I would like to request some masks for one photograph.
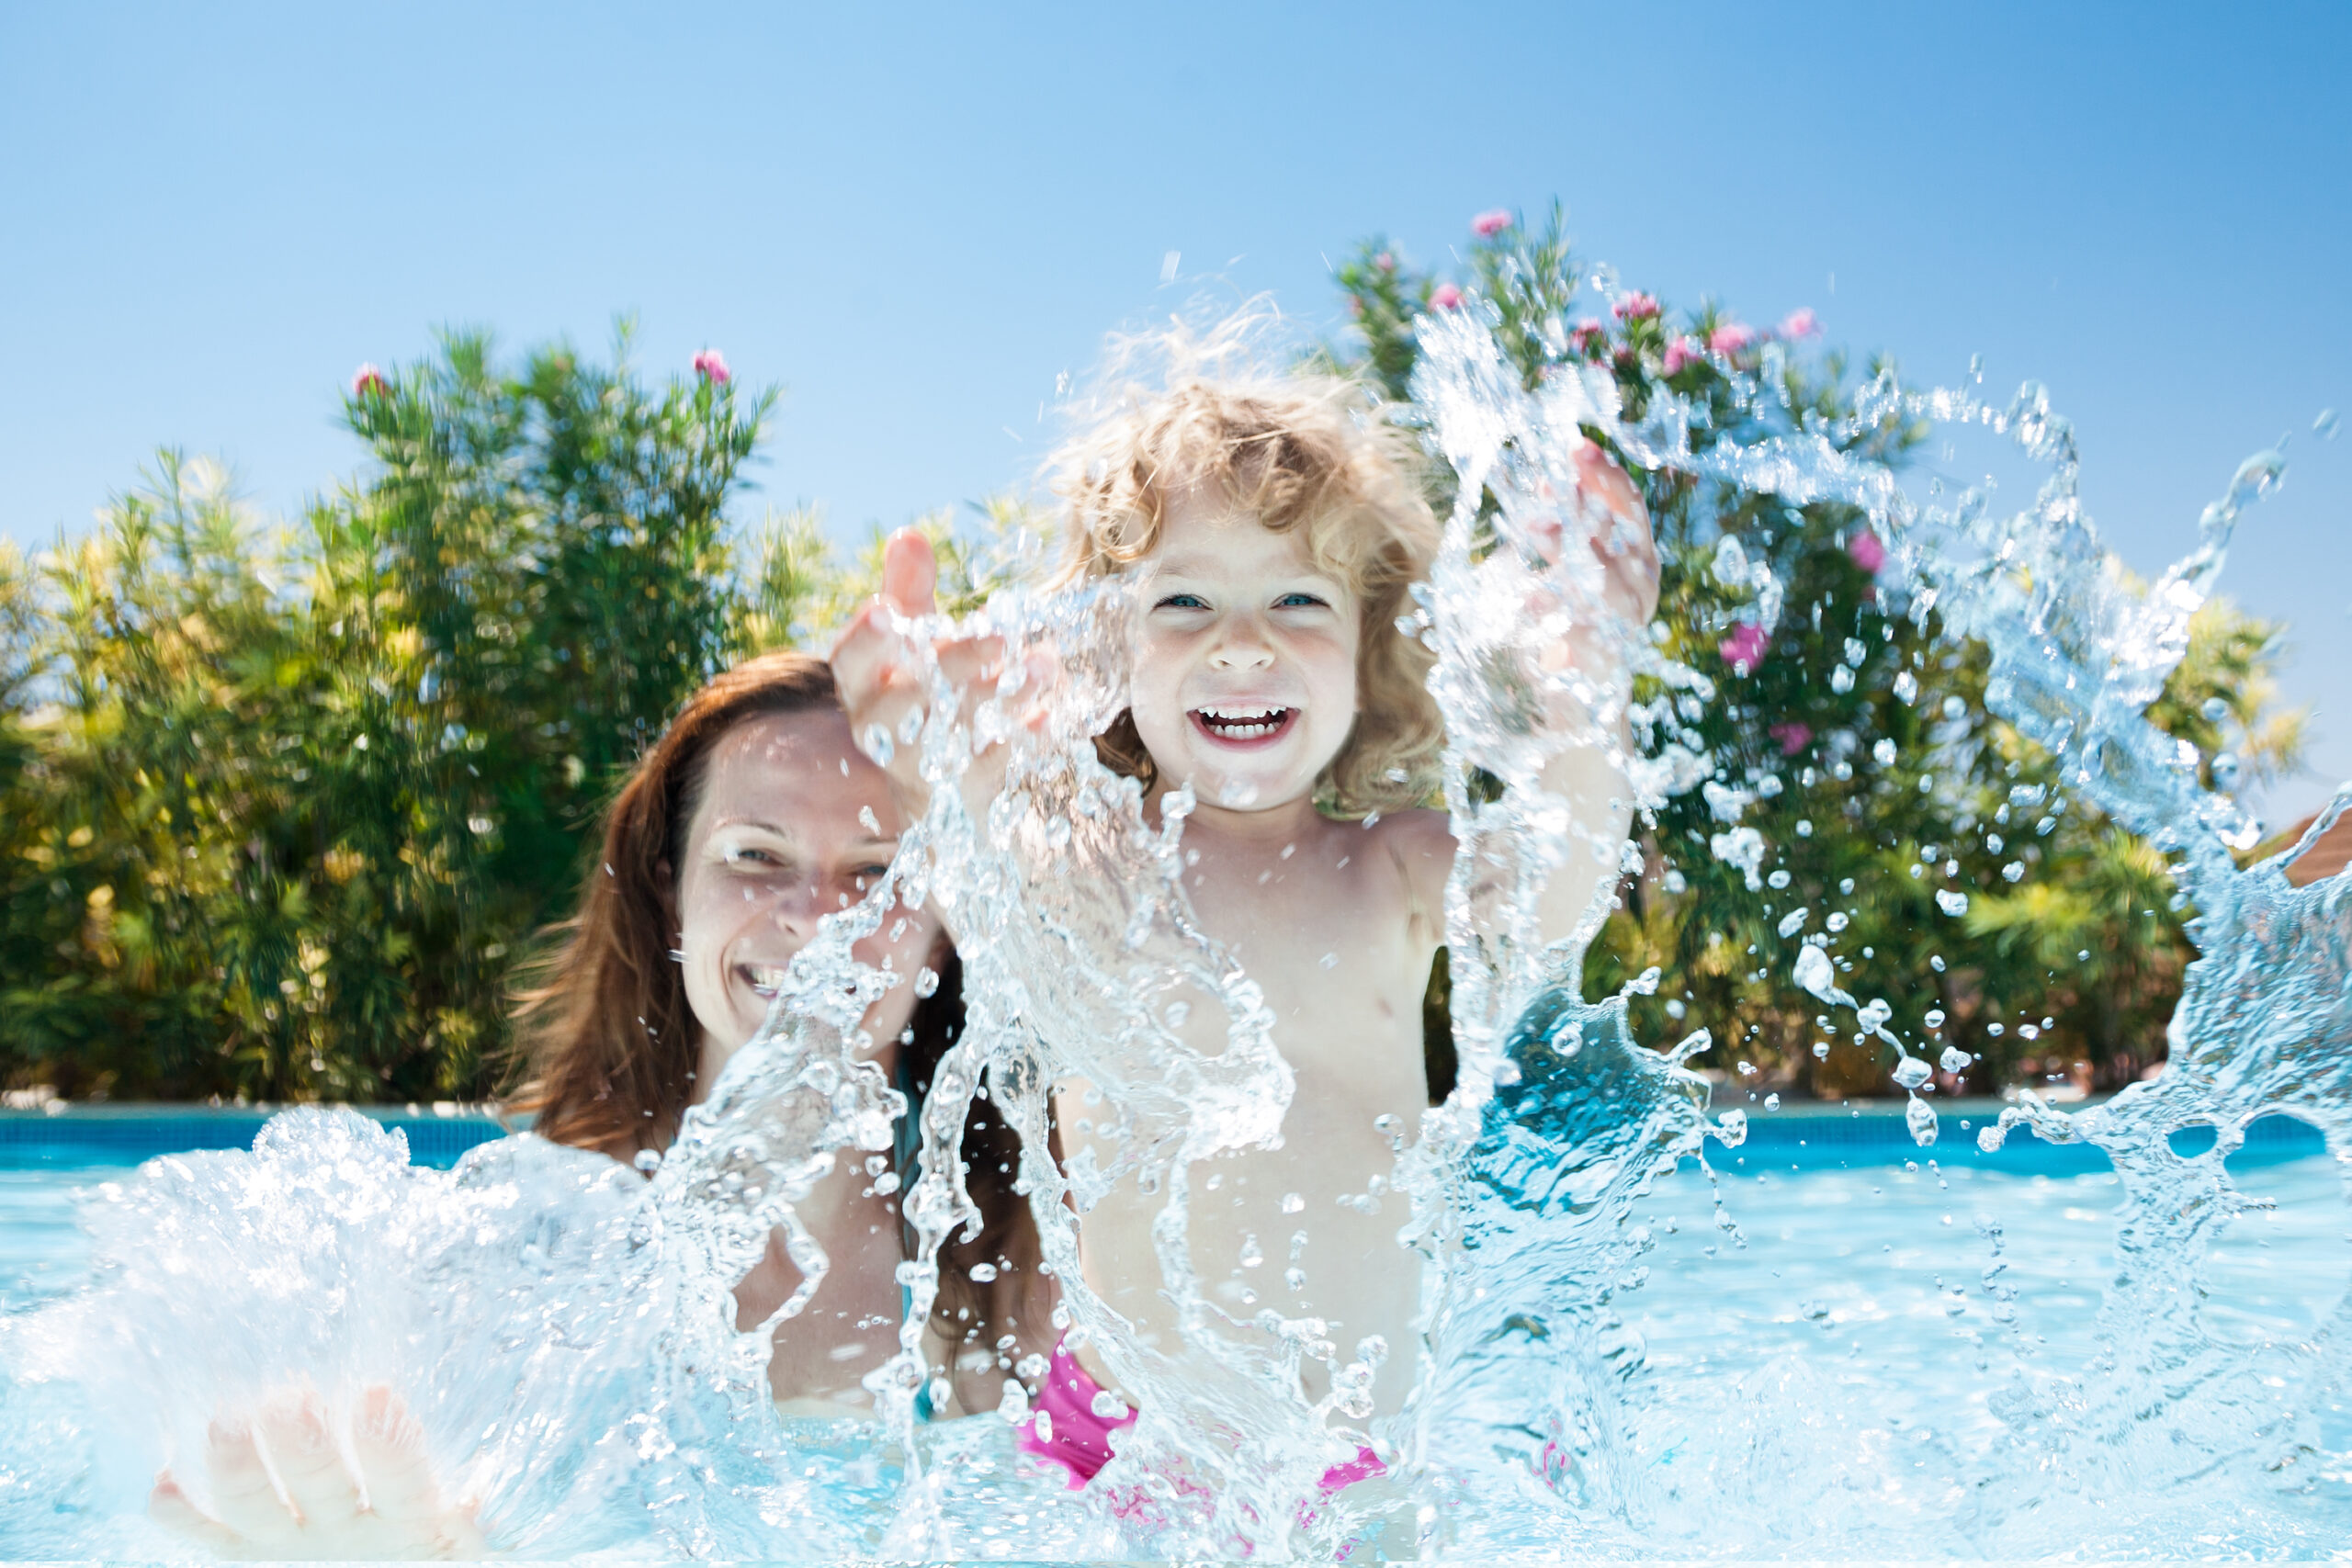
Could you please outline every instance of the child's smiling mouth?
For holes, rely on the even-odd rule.
[[[1299,709],[1284,706],[1233,704],[1191,709],[1188,716],[1198,732],[1226,747],[1255,747],[1268,744],[1285,734],[1297,719]]]

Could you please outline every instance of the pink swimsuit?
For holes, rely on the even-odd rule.
[[[1128,1408],[1114,1418],[1096,1415],[1092,1402],[1104,1391],[1057,1342],[1033,1407],[1033,1415],[1020,1425],[1017,1446],[1024,1453],[1058,1463],[1068,1472],[1069,1489],[1083,1489],[1114,1456],[1109,1435],[1136,1422],[1136,1413]],[[1326,1497],[1352,1483],[1385,1473],[1385,1466],[1370,1447],[1362,1447],[1356,1459],[1329,1467],[1320,1480],[1319,1489]],[[1038,1436],[1038,1416],[1046,1417],[1048,1437]]]

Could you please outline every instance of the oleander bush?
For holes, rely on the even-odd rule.
[[[1636,728],[1652,750],[1674,743],[1715,761],[1711,787],[1677,795],[1638,828],[1646,864],[1589,954],[1586,990],[1598,995],[1656,965],[1660,984],[1632,1005],[1639,1037],[1662,1043],[1705,1026],[1716,1043],[1701,1060],[1757,1089],[1797,1087],[1826,1097],[1890,1092],[1891,1053],[1822,1026],[1822,1010],[1790,978],[1800,942],[1824,935],[1848,990],[1887,999],[1899,1032],[1975,1058],[1946,1090],[2057,1077],[2114,1088],[2158,1061],[2189,946],[2160,853],[2060,787],[2052,757],[1984,709],[1985,649],[1951,638],[1935,611],[1881,576],[1887,552],[1857,510],[1829,503],[1796,508],[1738,487],[1648,476],[1645,486],[1660,550],[1662,649],[1713,683],[1711,698],[1640,682]],[[1409,397],[1416,320],[1430,310],[1489,308],[1502,343],[1530,387],[1569,362],[1608,367],[1630,414],[1668,387],[1704,406],[1693,444],[1736,438],[1755,422],[1731,397],[1734,369],[1778,382],[1789,422],[1819,430],[1852,415],[1857,379],[1894,373],[1811,348],[1818,323],[1804,310],[1771,329],[1750,328],[1713,300],[1679,317],[1646,292],[1588,291],[1555,209],[1539,229],[1503,210],[1482,215],[1454,278],[1412,268],[1385,239],[1365,242],[1338,272],[1356,332],[1329,356],[1360,366],[1395,399]],[[2203,612],[2154,716],[2233,784],[2272,778],[2298,761],[2301,715],[2273,712],[2270,673],[2283,629],[2214,601]],[[1887,422],[1846,437],[1846,447],[1902,466],[1925,433]]]

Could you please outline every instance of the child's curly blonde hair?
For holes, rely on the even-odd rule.
[[[1131,392],[1053,458],[1051,488],[1065,504],[1065,549],[1057,583],[1118,573],[1154,552],[1171,501],[1188,489],[1207,488],[1276,533],[1302,529],[1316,567],[1350,584],[1361,605],[1357,716],[1349,738],[1322,777],[1318,804],[1342,818],[1422,804],[1434,790],[1443,737],[1442,717],[1426,684],[1432,654],[1396,627],[1413,583],[1426,577],[1441,532],[1419,485],[1426,459],[1415,436],[1358,383],[1334,375],[1296,372],[1175,379],[1161,392]],[[1097,743],[1107,765],[1152,784],[1155,767],[1127,713]]]

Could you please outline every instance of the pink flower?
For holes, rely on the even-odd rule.
[[[1578,321],[1569,333],[1570,342],[1580,352],[1589,354],[1596,345],[1605,339],[1605,328],[1597,319],[1587,318]]]
[[[1659,302],[1651,294],[1637,292],[1617,301],[1613,308],[1613,312],[1619,320],[1628,321],[1657,317],[1659,313]]]
[[[1471,221],[1472,231],[1481,238],[1490,238],[1513,225],[1513,216],[1508,209],[1495,209],[1477,214]]]
[[[1704,351],[1693,338],[1685,335],[1678,338],[1668,346],[1664,355],[1663,373],[1671,378],[1690,364],[1704,363]]]
[[[369,395],[386,395],[390,391],[390,384],[379,368],[372,363],[363,363],[353,375],[350,385],[350,395],[355,400]]]
[[[1449,282],[1440,284],[1431,291],[1430,303],[1436,309],[1449,310],[1455,309],[1461,304],[1464,298],[1462,290],[1454,285]]]
[[[1792,756],[1803,750],[1810,744],[1813,735],[1809,727],[1800,722],[1786,721],[1770,726],[1768,732],[1780,745],[1784,756]]]
[[[1748,671],[1760,665],[1769,641],[1768,634],[1759,624],[1744,622],[1736,625],[1731,633],[1719,646],[1719,652],[1725,662]]]
[[[1736,355],[1751,346],[1757,340],[1757,334],[1753,329],[1737,322],[1724,322],[1715,327],[1707,338],[1708,345],[1714,353],[1727,356]]]
[[[1853,535],[1847,547],[1849,557],[1866,572],[1874,575],[1880,570],[1886,558],[1885,547],[1873,533],[1866,528]]]
[[[692,367],[702,378],[719,386],[727,385],[731,380],[731,373],[722,354],[716,349],[704,349],[693,357]]]
[[[1377,269],[1385,273],[1394,272],[1396,265],[1394,254],[1383,251],[1374,257],[1374,265]]]
[[[1777,330],[1781,337],[1791,340],[1802,339],[1817,334],[1821,329],[1815,314],[1810,307],[1797,309],[1783,319]]]

